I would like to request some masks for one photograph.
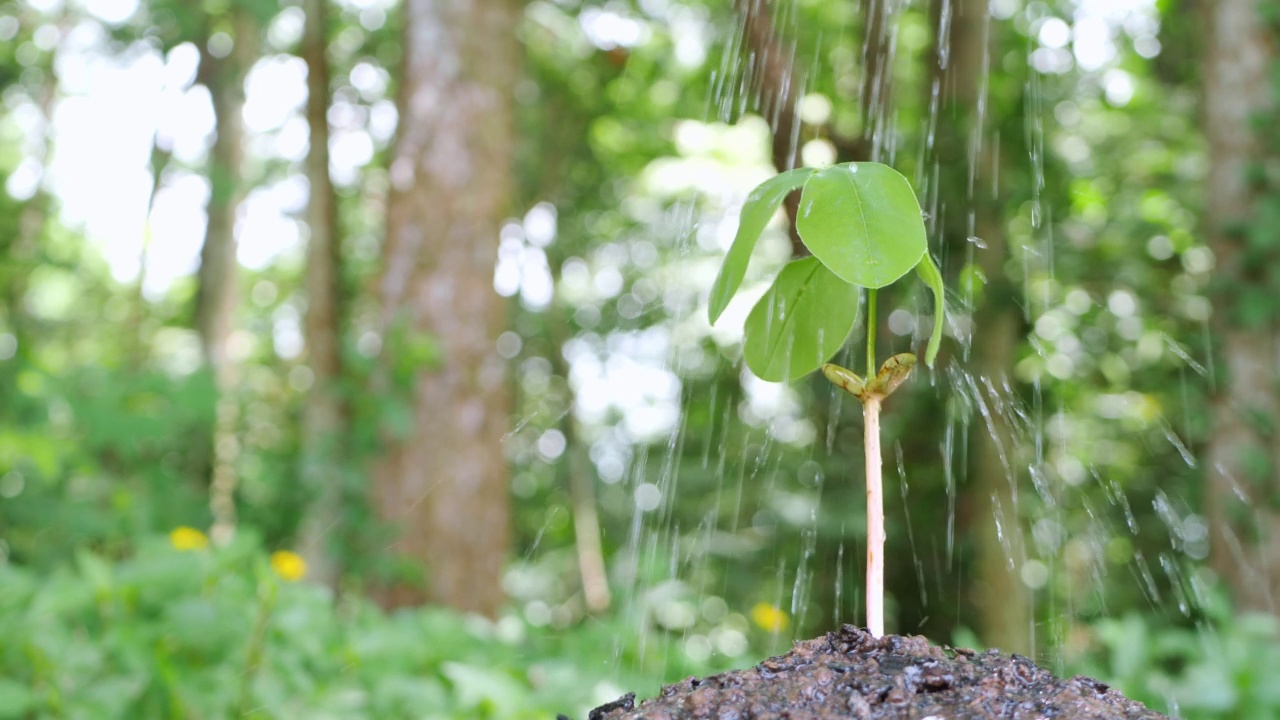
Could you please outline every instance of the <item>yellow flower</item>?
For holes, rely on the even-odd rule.
[[[209,542],[207,536],[202,532],[196,529],[186,526],[180,526],[171,531],[169,536],[172,546],[179,551],[185,551],[200,550],[206,548]]]
[[[291,582],[299,580],[305,576],[307,569],[305,560],[299,555],[290,551],[275,551],[270,558],[270,563],[274,571],[283,579]]]
[[[751,618],[756,625],[768,632],[775,633],[786,629],[789,624],[789,618],[786,612],[771,604],[761,602],[756,604],[751,611]]]

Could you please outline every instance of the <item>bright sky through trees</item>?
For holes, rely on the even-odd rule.
[[[212,108],[205,88],[192,86],[198,54],[189,44],[177,47],[163,59],[154,51],[137,51],[122,57],[105,51],[103,30],[92,22],[61,30],[48,26],[43,42],[58,46],[57,70],[66,98],[59,102],[54,121],[54,156],[48,180],[62,203],[65,221],[84,227],[89,239],[98,244],[118,281],[136,279],[142,254],[142,238],[150,238],[146,253],[146,287],[149,295],[158,296],[176,280],[193,272],[197,264],[209,186],[199,173],[176,168],[165,177],[148,224],[146,203],[150,182],[147,166],[152,136],[171,149],[180,166],[200,167],[213,126]],[[1030,61],[1043,73],[1066,72],[1074,61],[1083,70],[1102,71],[1108,100],[1122,105],[1133,92],[1132,82],[1124,71],[1107,69],[1116,55],[1112,36],[1123,29],[1135,37],[1135,46],[1155,48],[1154,0],[1081,0],[1073,28],[1055,17],[1042,22],[1037,35],[1042,46]],[[306,125],[300,114],[305,98],[305,67],[297,57],[267,55],[248,77],[245,122],[259,158],[299,161],[306,152]],[[332,172],[339,186],[352,184],[360,170],[392,137],[396,121],[394,106],[386,96],[386,73],[366,64],[352,72],[351,80],[366,100],[377,98],[368,116],[338,102],[330,111]],[[283,254],[300,252],[301,233],[297,218],[307,199],[306,183],[296,174],[254,191],[241,209],[239,259],[247,268],[263,268]],[[643,39],[644,24],[608,10],[582,14],[582,29],[598,47],[629,46]],[[106,24],[125,22],[139,9],[136,0],[85,0],[84,8]],[[268,34],[274,45],[287,47],[301,35],[301,11],[293,7],[279,14]],[[677,34],[676,54],[692,65],[705,56],[707,39],[693,24]],[[6,190],[18,200],[31,195],[40,179],[39,163],[31,160],[10,177]],[[384,19],[389,0],[361,0],[342,4],[362,9],[372,30]],[[31,4],[52,12],[61,0],[37,0]],[[28,122],[22,127],[34,141],[42,131]],[[999,16],[1001,3],[995,2],[992,13]]]

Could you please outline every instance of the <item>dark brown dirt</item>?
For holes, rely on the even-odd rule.
[[[1062,681],[1021,656],[945,649],[932,645],[924,637],[887,636],[877,639],[864,630],[848,625],[817,639],[798,642],[792,651],[745,670],[727,672],[700,680],[692,678],[663,688],[659,696],[635,706],[633,694],[593,710],[588,720],[889,720],[1169,720],[1095,680],[1079,676]]]

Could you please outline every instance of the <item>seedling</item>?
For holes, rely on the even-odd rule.
[[[859,400],[864,410],[864,440],[866,464],[868,549],[866,585],[867,627],[876,637],[883,636],[884,523],[879,418],[882,402],[907,379],[917,360],[910,352],[891,356],[875,371],[876,299],[878,289],[893,283],[914,268],[935,298],[934,326],[925,354],[926,364],[932,367],[940,344],[944,312],[943,277],[927,251],[927,240],[920,206],[906,178],[891,168],[880,163],[844,163],[824,169],[802,168],[784,172],[764,182],[748,195],[741,212],[738,231],[710,293],[709,319],[714,324],[739,289],[758,238],[788,193],[802,188],[796,229],[812,256],[789,261],[748,316],[744,329],[744,360],[760,379],[778,382],[793,381],[821,367],[827,379]],[[844,345],[857,319],[860,287],[867,291],[866,378],[827,361]]]

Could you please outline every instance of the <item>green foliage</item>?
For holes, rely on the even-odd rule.
[[[1090,631],[1097,644],[1089,655],[1076,663],[1073,670],[1106,679],[1131,698],[1185,720],[1262,720],[1280,715],[1280,623],[1274,615],[1257,613],[1233,614],[1228,604],[1220,598],[1211,612],[1192,627],[1133,612],[1117,617],[1098,620]]]
[[[433,607],[387,615],[356,596],[335,602],[328,591],[280,578],[250,533],[241,533],[229,548],[177,550],[165,537],[142,538],[138,553],[114,562],[87,551],[77,552],[75,565],[43,573],[8,564],[0,570],[0,718],[92,717],[97,718],[293,717],[552,718],[557,712],[584,718],[588,709],[622,694],[621,687],[645,687],[663,650],[656,637],[646,638],[652,649],[643,651],[641,636],[615,619],[566,630],[534,627],[511,615],[495,623]],[[708,666],[672,666],[667,672],[707,672]],[[609,670],[620,657],[631,668],[621,673]]]
[[[202,442],[212,425],[214,395],[211,378],[203,372],[185,376],[90,368],[61,373],[44,372],[36,366],[12,362],[0,367],[0,387],[6,398],[7,423],[0,425],[0,477],[4,477],[4,501],[0,504],[7,554],[15,561],[42,568],[68,557],[72,548],[88,544],[115,552],[127,551],[136,537],[179,523],[203,524],[205,516],[205,488],[198,478],[205,459]],[[59,408],[55,414],[31,412],[43,406]]]

